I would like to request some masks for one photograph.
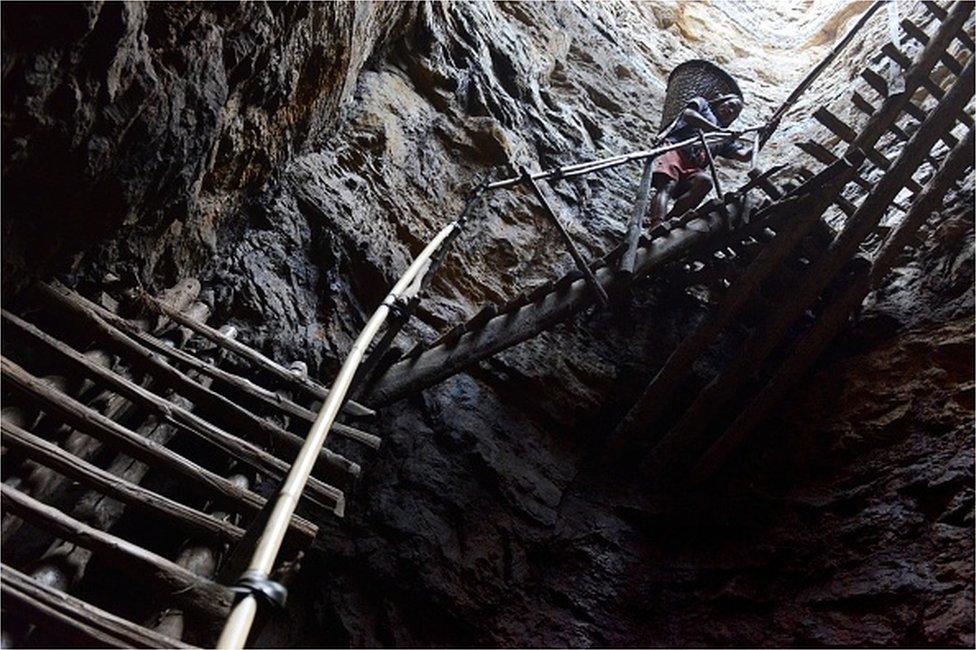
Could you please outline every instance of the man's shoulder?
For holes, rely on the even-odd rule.
[[[686,107],[695,109],[699,112],[706,111],[710,111],[710,106],[708,100],[701,96],[697,96],[692,98],[687,102]]]

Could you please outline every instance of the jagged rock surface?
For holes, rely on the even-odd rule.
[[[590,462],[637,390],[704,313],[699,302],[660,286],[639,294],[626,312],[594,314],[561,326],[384,412],[371,428],[386,439],[350,499],[347,520],[326,530],[295,585],[286,614],[258,642],[303,645],[597,645],[972,644],[972,565],[972,492],[972,366],[973,337],[965,319],[972,308],[972,210],[960,210],[930,231],[935,245],[917,248],[889,284],[869,301],[859,321],[716,492],[665,497],[649,495],[640,476],[605,476]],[[217,322],[240,324],[242,339],[283,360],[306,359],[313,374],[327,381],[364,319],[431,233],[457,212],[478,174],[496,165],[543,166],[643,147],[656,130],[667,72],[693,55],[717,60],[743,81],[749,123],[768,113],[851,20],[849,9],[804,22],[780,47],[759,40],[769,27],[746,16],[740,3],[574,3],[247,5],[243,7],[101,5],[65,19],[66,32],[42,43],[5,38],[4,82],[19,100],[4,110],[4,183],[36,187],[51,149],[69,152],[55,169],[73,206],[104,217],[80,222],[51,196],[5,215],[4,248],[24,246],[63,221],[60,247],[46,252],[53,267],[81,232],[87,239],[122,228],[73,265],[84,282],[134,267],[147,285],[200,273]],[[502,300],[565,271],[571,263],[528,196],[493,194],[446,264],[400,344],[431,338],[490,300]],[[592,257],[619,241],[639,174],[637,167],[557,186],[569,230]],[[797,113],[838,95],[887,29],[877,21],[804,100]],[[132,123],[131,140],[99,140],[94,134]],[[813,132],[809,121],[784,124],[785,141]],[[78,106],[62,116],[52,109],[67,86]],[[53,135],[18,142],[15,135],[33,129]],[[98,25],[116,25],[122,36],[105,40]],[[774,140],[769,160],[794,155]],[[732,164],[722,172],[727,185],[742,171]],[[796,17],[796,7],[769,9]],[[97,41],[102,60],[87,55]]]

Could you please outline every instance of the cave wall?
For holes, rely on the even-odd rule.
[[[676,495],[651,494],[641,476],[610,474],[596,462],[604,437],[654,370],[705,314],[697,299],[663,287],[638,293],[625,309],[585,315],[384,411],[370,428],[386,440],[352,493],[347,519],[327,527],[294,586],[288,611],[270,623],[259,642],[277,645],[602,645],[799,644],[972,645],[972,193],[950,196],[948,217],[932,218],[930,243],[913,248],[887,286],[870,298],[858,320],[716,490]],[[458,211],[480,172],[573,161],[641,147],[656,130],[667,72],[687,57],[713,58],[740,79],[747,98],[745,124],[766,116],[866,6],[729,2],[681,3],[390,3],[249,5],[87,4],[60,10],[55,30],[38,7],[4,5],[4,292],[55,269],[87,288],[109,273],[157,288],[185,275],[201,276],[216,321],[239,324],[242,339],[285,361],[300,358],[326,382],[364,320],[428,236]],[[528,196],[506,193],[492,196],[447,262],[400,344],[431,338],[490,300],[511,296],[569,268],[570,263]],[[556,187],[570,230],[590,257],[604,253],[621,237],[640,170],[626,168]],[[789,159],[790,140],[812,132],[810,108],[848,93],[856,71],[888,32],[877,19],[804,99],[765,154],[767,162]],[[721,171],[727,184],[741,176],[742,168],[731,163]]]

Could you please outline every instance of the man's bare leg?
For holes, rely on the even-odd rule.
[[[654,184],[656,190],[651,204],[649,230],[653,229],[662,222],[667,212],[668,204],[670,200],[675,184],[674,180],[668,180],[660,183],[656,182]]]
[[[687,183],[687,188],[685,192],[676,199],[675,203],[667,217],[669,220],[679,217],[688,211],[698,206],[707,195],[712,186],[712,182],[708,175],[703,172],[689,177]]]

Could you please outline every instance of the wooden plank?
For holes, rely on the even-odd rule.
[[[908,213],[885,242],[868,274],[863,275],[852,282],[823,310],[819,319],[791,350],[787,358],[761,391],[699,460],[692,472],[692,482],[699,483],[707,479],[720,469],[739,448],[746,443],[750,435],[806,373],[831,342],[846,327],[851,313],[861,304],[872,288],[881,282],[897,261],[901,253],[914,237],[919,228],[939,205],[954,183],[963,178],[974,162],[974,133],[970,130],[963,141],[953,149],[946,161],[915,200]]]
[[[923,46],[928,44],[930,39],[923,29],[907,18],[900,22],[902,28],[909,37],[915,40]],[[950,53],[946,52],[940,56],[940,60],[953,74],[958,75],[962,73],[963,67]]]
[[[154,413],[183,430],[215,446],[252,467],[272,477],[283,478],[291,468],[288,464],[250,443],[234,436],[201,418],[178,404],[160,397],[118,374],[90,362],[81,354],[24,320],[1,308],[0,314],[4,320],[55,352],[61,358],[83,373],[87,374],[131,401]],[[341,511],[344,497],[340,490],[315,479],[310,479],[308,497],[319,503],[328,503],[333,511]]]
[[[5,443],[36,462],[127,504],[147,511],[165,521],[182,527],[192,532],[232,542],[239,540],[244,530],[227,522],[215,519],[201,512],[113,475],[65,451],[59,447],[11,423],[1,422],[0,427]]]
[[[192,400],[201,410],[205,410],[211,417],[220,419],[229,426],[238,428],[244,436],[256,441],[273,440],[295,454],[303,443],[301,438],[253,414],[222,395],[205,387],[165,361],[124,331],[132,325],[121,318],[109,313],[62,285],[52,284],[38,284],[40,294],[54,305],[74,315],[101,338],[126,355],[129,360],[153,375],[156,379]],[[344,480],[345,472],[357,477],[361,470],[359,465],[330,450],[322,449],[319,454],[321,475],[328,480]]]
[[[185,608],[210,619],[220,619],[227,615],[233,596],[229,589],[209,580],[197,576],[167,559],[120,538],[82,523],[49,506],[5,485],[0,484],[0,494],[3,508],[33,525],[73,542],[111,560],[115,566],[140,579],[147,579],[160,587],[164,593]]]
[[[706,385],[673,429],[666,434],[651,452],[650,472],[663,472],[667,468],[672,471],[681,465],[676,459],[701,450],[707,443],[707,429],[719,414],[727,413],[726,404],[737,395],[759,366],[784,339],[792,326],[815,303],[829,283],[843,271],[857,252],[862,241],[875,229],[891,202],[943,132],[954,124],[954,114],[972,98],[974,87],[974,66],[971,60],[964,73],[904,148],[897,161],[860,205],[855,216],[849,219],[828,250],[791,289],[789,300],[783,301],[770,319],[762,324],[720,374]]]
[[[324,400],[328,393],[326,388],[306,376],[291,371],[259,352],[233,339],[226,337],[210,326],[187,319],[177,311],[173,310],[153,297],[145,294],[146,298],[163,314],[221,347],[247,360],[285,382],[301,390],[317,400]],[[349,414],[359,416],[375,416],[375,411],[355,402],[349,401],[344,408]]]
[[[855,141],[857,136],[855,131],[826,108],[822,107],[814,112],[814,118],[820,123],[846,143],[851,144]],[[882,170],[888,170],[892,164],[890,160],[873,146],[865,148],[868,159]],[[909,179],[905,186],[916,194],[922,187],[913,179]]]
[[[43,627],[46,634],[74,647],[90,646],[95,647],[142,648],[193,648],[179,640],[160,634],[105,611],[66,593],[53,589],[3,563],[0,567],[0,589],[3,595],[4,610],[18,614],[37,625]]]
[[[633,210],[628,221],[624,239],[625,247],[624,252],[619,262],[619,272],[632,275],[634,271],[634,265],[647,210],[651,187],[653,158],[648,158],[644,165]]]
[[[575,282],[563,293],[548,292],[540,301],[524,306],[515,312],[499,315],[492,319],[479,331],[463,335],[456,346],[435,346],[424,351],[416,358],[403,360],[395,364],[377,380],[369,397],[377,404],[389,403],[459,372],[467,366],[528,339],[581,311],[593,303],[585,281],[581,279]],[[702,216],[639,248],[635,268],[635,279],[645,275],[655,268],[679,258],[700,246],[710,238],[723,232],[725,227],[721,218],[716,212]],[[606,290],[614,287],[616,274],[607,266],[594,273],[596,278]]]
[[[208,498],[218,499],[232,508],[250,512],[259,512],[266,500],[251,492],[241,490],[225,479],[160,445],[137,434],[71,398],[44,385],[41,381],[7,358],[0,356],[0,370],[7,387],[15,390],[40,404],[43,409],[58,416],[75,428],[94,438],[116,446],[125,453],[164,472],[175,472],[189,479],[188,483]],[[292,524],[296,532],[313,539],[318,528],[304,520],[296,517]]]

